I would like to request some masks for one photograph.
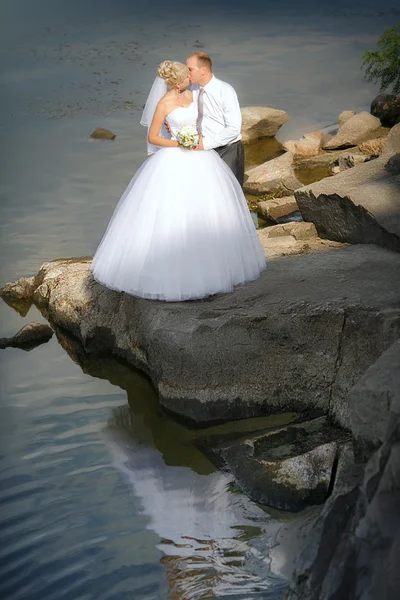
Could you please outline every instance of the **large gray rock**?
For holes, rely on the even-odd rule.
[[[384,133],[380,120],[369,113],[365,111],[351,117],[342,124],[337,134],[330,140],[323,144],[323,149],[330,150],[354,146],[358,145],[368,140],[375,138]]]
[[[90,271],[90,262],[86,259],[59,260],[43,265],[38,276],[34,301],[55,327],[64,329],[80,340],[86,351],[96,354],[111,353],[147,373],[158,391],[161,405],[175,414],[198,423],[243,418],[290,411],[300,412],[311,409],[322,415],[331,412],[336,422],[349,429],[348,392],[350,387],[391,343],[399,337],[400,280],[397,276],[398,255],[370,246],[350,246],[319,254],[309,254],[270,261],[266,270],[258,280],[239,287],[232,294],[220,295],[200,301],[168,303],[140,299],[109,290],[93,281]]]
[[[242,119],[242,139],[245,144],[254,140],[263,138],[274,137],[280,128],[289,118],[285,111],[266,107],[246,107],[241,109]]]
[[[254,500],[270,507],[293,512],[299,511],[310,505],[323,503],[328,494],[337,457],[339,443],[345,441],[342,430],[328,426],[325,417],[290,426],[249,438],[215,450],[222,455],[226,465],[239,484]]]
[[[400,419],[400,341],[397,341],[379,357],[377,361],[364,374],[350,392],[350,404],[351,426],[357,455],[364,460],[368,459],[375,450],[383,443],[389,420],[392,414],[397,413]]]
[[[245,180],[243,188],[246,193],[257,195],[261,195],[267,193],[278,193],[282,195],[291,195],[295,189],[302,187],[302,185],[295,176],[293,165],[293,155],[287,151],[286,153],[278,157],[246,171],[245,176]]]
[[[398,177],[390,173],[384,168],[389,155],[385,152],[379,158],[356,166],[346,171],[296,190],[295,197],[304,221],[313,221],[320,237],[342,242],[357,243],[373,243],[394,250],[400,251],[400,181]],[[390,149],[394,146],[395,139],[388,139]]]

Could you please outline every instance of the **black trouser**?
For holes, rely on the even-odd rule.
[[[244,178],[244,148],[243,144],[241,140],[224,146],[215,148],[215,150],[219,155],[226,163],[230,168],[237,179],[241,186],[243,186]]]

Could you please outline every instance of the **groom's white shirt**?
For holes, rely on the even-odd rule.
[[[203,96],[203,116],[202,123],[203,143],[204,149],[208,150],[236,142],[242,138],[241,132],[242,120],[240,108],[236,92],[231,85],[218,79],[213,74],[212,78],[203,88],[205,92]],[[191,88],[193,93],[194,101],[198,103],[198,96],[200,89],[200,85],[193,85]]]

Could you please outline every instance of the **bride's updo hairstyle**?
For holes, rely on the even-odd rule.
[[[174,61],[165,60],[159,65],[158,72],[159,77],[160,77],[166,81],[167,85],[172,86],[176,85],[183,82],[189,75],[189,71],[186,65],[182,63]]]

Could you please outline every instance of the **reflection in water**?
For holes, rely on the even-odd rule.
[[[143,420],[127,406],[114,410],[105,436],[116,466],[125,475],[141,502],[143,513],[149,517],[148,527],[160,537],[159,549],[165,554],[161,561],[165,567],[170,589],[170,598],[196,598],[248,597],[265,597],[267,590],[276,598],[280,598],[286,582],[269,574],[268,544],[265,538],[268,521],[267,514],[238,491],[233,492],[230,475],[216,471],[201,475],[189,466],[166,466],[161,451],[150,442],[151,434],[150,429],[143,435]],[[269,535],[276,534],[279,524],[271,522]],[[182,462],[188,463],[188,456],[183,453]]]
[[[200,433],[173,421],[159,410],[156,393],[146,377],[111,359],[98,359],[85,354],[76,342],[58,333],[59,340],[70,355],[84,370],[94,376],[108,379],[127,391],[129,405],[114,408],[104,433],[104,440],[110,451],[115,467],[122,472],[134,491],[134,496],[140,500],[143,515],[148,517],[147,528],[159,536],[158,548],[163,552],[161,563],[165,569],[171,599],[264,598],[281,598],[287,581],[270,573],[268,550],[273,544],[282,522],[270,518],[261,508],[251,501],[232,484],[231,476],[216,470],[212,463],[193,445]]]

